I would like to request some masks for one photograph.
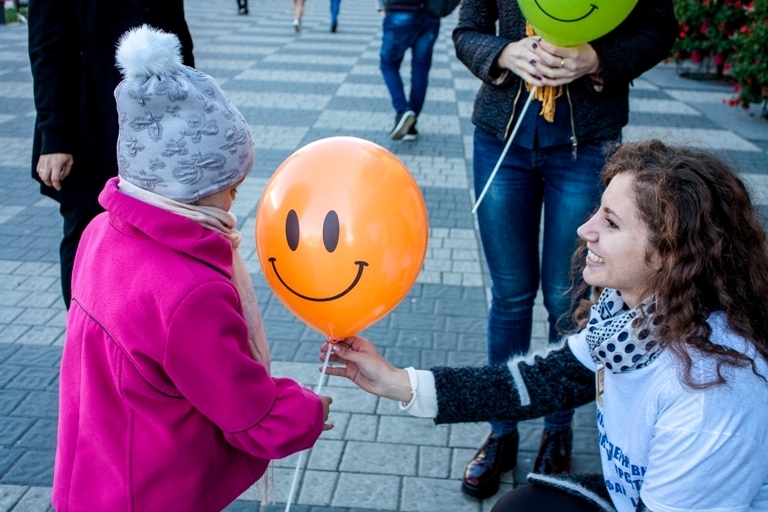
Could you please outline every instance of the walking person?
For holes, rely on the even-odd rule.
[[[183,0],[74,0],[66,2],[58,0],[29,0],[29,52],[33,81],[36,115],[32,153],[32,177],[41,183],[40,192],[60,203],[60,213],[63,219],[63,237],[60,246],[61,284],[63,299],[68,309],[70,304],[72,271],[76,250],[83,231],[88,224],[102,209],[98,202],[98,196],[108,179],[118,175],[116,149],[118,122],[113,91],[122,78],[114,63],[114,51],[120,36],[129,29],[146,23],[177,35],[180,39],[183,63],[194,67],[191,36],[184,17]]]
[[[338,23],[338,17],[340,9],[340,4],[341,0],[330,0],[330,33],[337,33]]]
[[[429,71],[431,67],[433,50],[440,28],[440,20],[427,12],[423,0],[379,0],[379,10],[383,16],[383,33],[380,54],[380,68],[396,113],[394,126],[389,134],[391,140],[414,140],[419,136],[415,125],[422,110],[427,92]],[[407,49],[411,49],[411,87],[409,97],[406,98],[403,81],[400,75],[400,67]]]
[[[540,286],[548,316],[548,339],[553,343],[573,327],[569,316],[574,298],[570,293],[570,258],[576,243],[576,229],[598,202],[602,187],[599,176],[608,149],[620,139],[622,127],[628,122],[629,82],[667,56],[677,31],[671,0],[640,0],[628,18],[611,33],[592,42],[571,48],[557,47],[526,31],[526,22],[515,0],[463,0],[453,37],[458,57],[482,83],[475,100],[472,121],[475,126],[473,168],[475,194],[479,196],[500,156],[528,96],[529,85],[553,88],[550,101],[533,100],[491,187],[477,211],[479,231],[492,282],[492,296],[487,335],[489,364],[498,364],[515,355],[527,353],[530,345],[534,301]],[[490,434],[466,468],[461,490],[478,499],[492,495],[498,490],[500,474],[516,467],[519,436],[515,421],[493,421]],[[572,438],[570,409],[547,415],[534,469],[538,473],[553,474],[569,472]],[[543,245],[539,254],[542,207],[543,211]]]
[[[290,379],[271,377],[269,351],[248,269],[237,250],[242,238],[231,210],[239,186],[254,167],[255,149],[247,123],[211,76],[182,65],[176,36],[143,26],[121,38],[116,60],[125,77],[115,91],[119,123],[118,147],[119,177],[110,179],[98,199],[106,211],[95,218],[83,234],[74,269],[73,294],[61,364],[60,406],[52,501],[57,512],[146,510],[221,511],[264,475],[269,462],[312,446],[327,425],[330,397],[321,397]]]
[[[294,0],[294,18],[293,25],[295,32],[300,32],[301,28],[301,23],[304,11],[305,4],[306,0]]]
[[[657,140],[624,145],[609,160],[601,176],[606,186],[599,209],[577,230],[581,241],[574,255],[574,272],[582,275],[586,287],[603,291],[580,305],[573,319],[578,328],[558,346],[536,356],[518,356],[497,364],[475,368],[434,367],[429,371],[393,368],[364,338],[353,337],[334,345],[330,361],[346,364],[328,368],[328,374],[347,377],[366,391],[401,402],[400,408],[420,417],[434,418],[436,424],[531,419],[596,401],[598,438],[593,440],[601,455],[602,475],[528,475],[528,483],[500,496],[492,512],[533,512],[768,511],[768,293],[768,241],[757,210],[743,182],[723,160],[708,152],[668,147]]]

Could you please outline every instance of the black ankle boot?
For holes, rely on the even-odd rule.
[[[494,495],[498,491],[501,472],[512,470],[516,465],[519,440],[519,432],[514,432],[508,435],[500,436],[491,433],[466,468],[463,476],[462,491],[466,494],[481,499]]]

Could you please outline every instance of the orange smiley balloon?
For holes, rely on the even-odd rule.
[[[428,228],[426,208],[418,186],[406,167],[389,151],[371,142],[351,137],[332,137],[309,144],[292,154],[277,170],[265,188],[257,211],[256,238],[258,256],[267,282],[284,305],[306,323],[329,338],[340,339],[356,334],[377,321],[394,308],[408,292],[420,272],[427,248]]]

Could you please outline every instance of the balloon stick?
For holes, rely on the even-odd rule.
[[[528,109],[537,87],[533,86],[525,103],[521,111],[520,115],[506,144],[498,160],[481,193],[478,197],[475,204],[470,213],[475,213],[486,194],[499,169],[501,164],[507,153],[511,145]]]
[[[289,512],[291,506],[294,493],[300,471],[300,469],[305,451],[300,452],[290,489],[288,498],[285,509],[285,512]],[[319,395],[322,388],[331,352],[330,342],[322,368],[320,379],[315,389],[315,393]]]

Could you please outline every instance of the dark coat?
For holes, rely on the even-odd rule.
[[[596,91],[589,76],[581,77],[567,86],[571,103],[574,134],[579,143],[614,139],[628,122],[630,82],[668,56],[677,33],[677,22],[674,15],[672,0],[640,0],[627,19],[609,34],[590,43],[596,52],[600,61],[604,86],[601,92]],[[494,68],[495,61],[506,45],[525,37],[525,20],[515,0],[462,0],[458,24],[453,33],[457,57],[483,82],[476,97],[472,119],[474,125],[504,140],[508,134],[508,127],[518,96],[522,80],[511,71],[500,84],[492,84],[493,79],[499,77],[499,70]],[[498,20],[498,36],[495,28]]]
[[[63,180],[60,192],[41,183],[41,193],[71,207],[92,211],[100,211],[97,199],[107,180],[117,175],[116,149],[118,130],[116,105],[113,93],[121,78],[115,64],[115,49],[120,36],[128,30],[146,23],[177,35],[181,41],[183,62],[193,67],[192,40],[184,16],[183,0],[29,0],[29,51],[34,84],[34,96],[37,113],[34,135],[32,159],[32,176],[39,181],[36,166],[41,154],[68,153],[73,155],[74,164],[69,175]]]

